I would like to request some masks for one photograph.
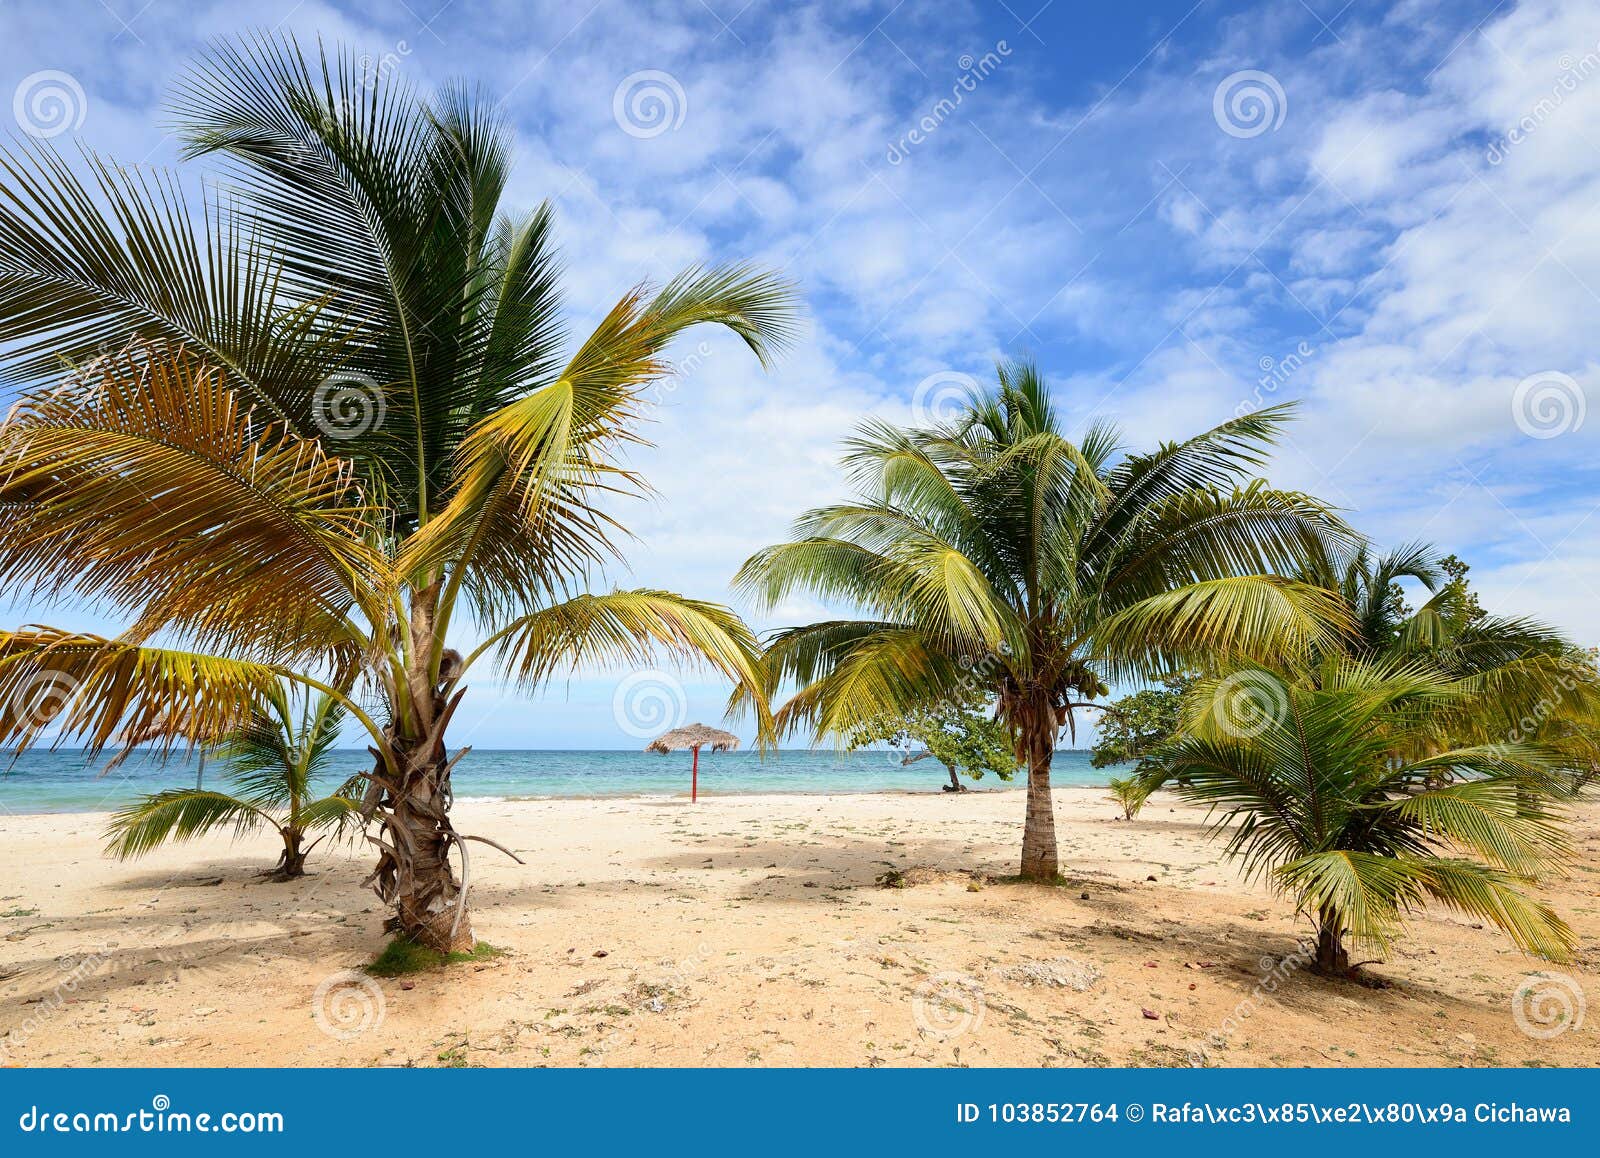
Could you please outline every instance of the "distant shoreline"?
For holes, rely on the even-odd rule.
[[[453,776],[456,796],[463,801],[664,800],[688,798],[691,760],[686,753],[666,756],[633,750],[565,749],[475,749]],[[12,762],[0,757],[0,814],[45,815],[115,811],[150,793],[174,787],[223,787],[230,776],[224,762],[208,760],[203,770],[196,759],[177,752],[170,757],[138,754],[107,775],[104,759],[86,760],[80,750],[65,749],[54,752],[31,750]],[[808,749],[784,749],[765,758],[750,751],[701,756],[698,787],[703,797],[798,795],[946,795],[947,772],[934,760],[905,764],[885,751],[864,751],[845,755]],[[1057,756],[1052,779],[1057,786],[1103,788],[1114,771],[1093,768],[1085,750],[1062,750]],[[372,767],[367,752],[352,749],[338,751],[323,777],[330,785]],[[961,777],[969,793],[1021,791],[1023,776],[1006,782],[989,775],[977,780]]]
[[[729,791],[709,790],[702,785],[699,792],[701,802],[755,798],[861,796],[902,796],[906,797],[996,795],[1024,792],[1026,785],[1018,781],[990,785],[968,783],[966,793],[944,792],[937,780],[927,789],[898,786],[867,787],[854,789],[828,786],[810,789],[794,786],[767,788],[741,788]],[[654,792],[515,794],[456,792],[456,800],[488,804],[511,804],[565,802],[648,802],[688,800],[689,792]],[[0,814],[17,817],[110,815],[113,810],[106,807],[11,807],[4,804],[3,777],[0,773]],[[1056,785],[1054,791],[1098,791],[1106,789],[1107,785],[1072,782]]]

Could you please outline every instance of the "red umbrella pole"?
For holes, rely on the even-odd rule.
[[[697,801],[698,758],[699,746],[697,745],[692,748],[693,757],[691,797],[691,803]]]

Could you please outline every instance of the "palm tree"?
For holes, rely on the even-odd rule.
[[[62,721],[102,746],[125,727],[195,740],[242,721],[263,687],[283,677],[326,691],[359,674],[382,708],[374,719],[352,698],[345,706],[371,737],[375,757],[363,813],[381,821],[373,886],[395,908],[392,927],[437,949],[471,944],[465,889],[449,862],[470,838],[453,831],[447,729],[474,664],[487,657],[527,688],[581,663],[642,661],[659,649],[707,663],[737,683],[757,676],[758,645],[727,609],[654,589],[588,593],[605,562],[618,559],[618,503],[644,486],[622,463],[677,335],[702,322],[731,329],[765,366],[793,332],[793,291],[777,276],[741,267],[690,269],[657,289],[635,286],[567,353],[549,206],[518,216],[504,207],[510,136],[493,107],[454,87],[424,102],[398,79],[362,68],[351,53],[307,61],[291,40],[218,44],[179,85],[174,123],[190,155],[222,157],[229,177],[197,225],[176,182],[88,158],[89,182],[39,144],[0,159],[0,336],[9,359],[3,380],[30,391],[0,433],[0,566],[13,590],[40,600],[71,593],[128,615],[130,630],[114,639],[36,628],[0,636],[0,693],[57,677],[70,689]],[[29,713],[13,713],[0,742],[32,743],[43,729]],[[450,646],[467,619],[483,639],[467,656]]]
[[[269,826],[278,834],[284,848],[269,875],[280,882],[304,876],[306,856],[331,833],[341,835],[360,827],[361,799],[365,786],[362,777],[350,777],[328,795],[315,796],[315,781],[328,770],[344,713],[335,696],[319,693],[296,697],[282,684],[271,687],[244,725],[220,739],[213,751],[227,764],[239,795],[200,789],[175,789],[149,795],[116,813],[107,828],[108,852],[122,859],[140,856],[168,841],[192,839],[221,826],[232,825],[236,838]],[[307,846],[304,841],[318,830],[328,830]]]
[[[1261,462],[1289,408],[1264,409],[1148,454],[1119,454],[1117,432],[1097,423],[1076,443],[1064,434],[1042,377],[1030,364],[1001,365],[997,387],[953,420],[926,430],[868,423],[848,446],[845,465],[860,497],[802,515],[792,542],[767,548],[744,563],[735,585],[768,609],[798,590],[859,605],[870,618],[837,620],[783,630],[768,643],[768,694],[790,681],[798,688],[775,717],[779,729],[849,737],[940,699],[980,691],[994,695],[1029,781],[1020,875],[1051,879],[1059,871],[1049,777],[1060,729],[1075,729],[1075,711],[1097,707],[1109,681],[1247,654],[1296,653],[1330,642],[1345,620],[1334,594],[1285,575],[1323,565],[1349,534],[1327,507],[1308,496],[1243,481]]]
[[[1458,683],[1461,694],[1432,713],[1434,749],[1477,743],[1538,741],[1563,753],[1571,783],[1582,786],[1600,763],[1600,677],[1593,655],[1580,650],[1556,630],[1527,617],[1487,613],[1465,579],[1467,565],[1422,543],[1412,543],[1377,557],[1364,544],[1344,563],[1336,584],[1357,630],[1343,639],[1337,655],[1398,665],[1422,665]],[[1407,605],[1400,579],[1416,579],[1431,597],[1414,610]],[[1316,678],[1316,666],[1301,668],[1292,678]],[[1420,755],[1425,748],[1395,755]]]
[[[1346,938],[1385,949],[1409,913],[1431,900],[1502,928],[1523,951],[1565,960],[1574,944],[1572,931],[1556,914],[1526,896],[1523,888],[1570,855],[1551,794],[1559,792],[1560,757],[1535,744],[1497,743],[1439,749],[1434,715],[1474,696],[1473,688],[1427,666],[1331,657],[1303,679],[1249,666],[1197,684],[1190,697],[1184,731],[1155,755],[1164,769],[1145,779],[1151,787],[1165,778],[1182,777],[1175,792],[1221,811],[1215,830],[1228,833],[1227,851],[1295,900],[1317,927],[1316,969],[1342,975],[1351,969]]]

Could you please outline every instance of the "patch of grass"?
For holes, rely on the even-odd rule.
[[[436,1057],[444,1068],[473,1068],[467,1059],[465,1044],[451,1047],[438,1053]]]
[[[405,938],[396,938],[388,943],[375,961],[365,968],[371,976],[389,978],[430,971],[449,965],[490,960],[502,956],[504,951],[479,941],[472,950],[444,953],[421,945]]]
[[[39,908],[13,908],[0,913],[0,918],[11,918],[33,916],[38,914]]]

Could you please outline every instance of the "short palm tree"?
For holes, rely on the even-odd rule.
[[[1408,914],[1430,900],[1500,927],[1525,951],[1565,960],[1574,944],[1572,930],[1547,907],[1529,898],[1524,888],[1570,855],[1558,812],[1560,756],[1534,744],[1497,743],[1437,748],[1435,714],[1476,696],[1472,688],[1425,665],[1329,658],[1312,677],[1249,667],[1197,683],[1190,695],[1185,730],[1153,756],[1163,769],[1146,778],[1151,783],[1178,778],[1178,795],[1214,807],[1229,853],[1243,858],[1246,869],[1291,896],[1316,927],[1316,969],[1339,975],[1350,969],[1348,940],[1385,949]]]
[[[343,835],[359,829],[364,778],[351,776],[327,795],[317,796],[317,780],[327,774],[344,713],[337,698],[323,693],[296,696],[282,684],[269,689],[243,726],[222,737],[212,750],[227,768],[237,794],[198,788],[169,790],[147,796],[116,813],[107,828],[107,851],[123,859],[140,856],[169,841],[195,838],[220,827],[231,826],[236,837],[271,827],[284,845],[270,876],[280,882],[303,876],[308,854],[329,835]],[[307,839],[320,831],[308,846]]]
[[[173,117],[189,155],[222,157],[230,179],[197,224],[176,183],[90,157],[88,182],[43,144],[0,156],[0,333],[8,383],[30,391],[0,432],[0,572],[22,597],[81,596],[128,616],[129,630],[115,639],[42,628],[0,634],[0,696],[54,677],[73,689],[60,722],[101,746],[127,731],[195,740],[239,724],[264,688],[285,677],[328,691],[358,677],[380,710],[345,703],[376,751],[363,812],[381,823],[373,886],[394,908],[392,927],[437,949],[471,945],[465,886],[450,864],[467,847],[450,822],[454,760],[445,738],[472,669],[486,657],[528,688],[587,663],[637,663],[661,650],[709,665],[737,683],[758,677],[756,640],[728,609],[659,590],[588,591],[617,550],[619,500],[644,486],[618,459],[637,431],[677,336],[701,322],[727,327],[765,364],[792,333],[794,295],[779,277],[742,267],[691,269],[662,286],[631,289],[574,348],[567,347],[549,207],[518,215],[505,206],[510,137],[493,106],[456,87],[423,101],[397,78],[362,67],[353,53],[307,59],[288,39],[217,44],[179,86]],[[25,713],[0,725],[0,743],[32,743],[42,727]],[[480,642],[465,656],[451,645],[470,621]]]
[[[768,643],[768,693],[790,682],[798,688],[775,718],[780,729],[850,737],[939,700],[974,692],[993,694],[1029,780],[1020,874],[1038,880],[1058,873],[1049,769],[1060,732],[1107,691],[1107,682],[1242,655],[1301,653],[1313,645],[1330,646],[1346,619],[1335,594],[1286,575],[1326,566],[1350,535],[1328,508],[1309,496],[1248,482],[1289,412],[1285,406],[1263,410],[1147,454],[1120,454],[1115,430],[1097,423],[1076,443],[1062,430],[1044,380],[1030,364],[1002,365],[997,386],[956,418],[927,430],[869,423],[848,446],[845,465],[860,497],[802,515],[792,542],[766,548],[746,562],[735,583],[768,609],[797,590],[858,606],[869,616],[788,628]]]

